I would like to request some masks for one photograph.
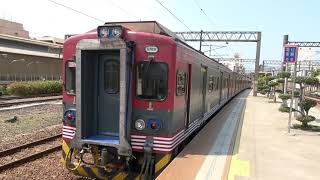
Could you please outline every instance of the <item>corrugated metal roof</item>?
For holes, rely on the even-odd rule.
[[[4,34],[0,34],[0,39],[4,39],[14,41],[26,43],[38,45],[42,46],[58,48],[62,48],[63,46],[59,44],[50,43],[37,40],[30,39],[18,37]]]

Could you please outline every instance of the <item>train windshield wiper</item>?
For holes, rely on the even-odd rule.
[[[145,79],[148,73],[150,66],[154,59],[155,58],[151,58],[148,63],[146,69],[144,71],[143,75],[143,79]]]

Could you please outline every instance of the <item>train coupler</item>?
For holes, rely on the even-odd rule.
[[[155,177],[155,158],[152,154],[152,147],[148,142],[144,148],[144,158],[143,163],[141,167],[139,178],[139,180],[143,179],[142,178],[142,176],[144,176],[143,180],[153,180]]]

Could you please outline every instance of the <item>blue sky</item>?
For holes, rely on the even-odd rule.
[[[288,34],[291,41],[320,41],[320,37],[318,33],[320,15],[318,9],[320,6],[320,1],[314,0],[263,0],[168,0],[159,0],[166,6],[188,26],[193,30],[220,31],[262,31],[262,40],[261,59],[281,59],[282,49],[282,40],[284,34]],[[15,0],[1,0],[0,17],[20,22],[24,24],[25,29],[31,32],[31,35],[37,36],[48,35],[62,37],[66,34],[81,33],[96,27],[102,23],[59,6],[47,0],[31,0],[27,1]],[[155,20],[166,26],[173,31],[187,31],[187,28],[174,18],[154,0],[93,0],[89,1],[79,0],[55,0],[55,1],[66,5],[100,19],[107,21],[150,20]],[[223,57],[232,57],[235,53],[239,53],[241,58],[255,58],[255,43],[229,43],[226,48],[216,50],[215,55],[227,55]],[[198,7],[195,1],[200,5],[206,14],[210,17],[211,21],[204,15]],[[217,45],[226,45],[224,42]]]

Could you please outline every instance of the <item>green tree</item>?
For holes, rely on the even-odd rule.
[[[296,119],[301,122],[303,128],[307,128],[309,127],[308,123],[314,121],[316,117],[309,115],[309,110],[313,107],[317,105],[317,102],[313,100],[307,99],[304,100],[298,104],[301,110],[293,110],[299,112],[301,116],[300,116]]]

